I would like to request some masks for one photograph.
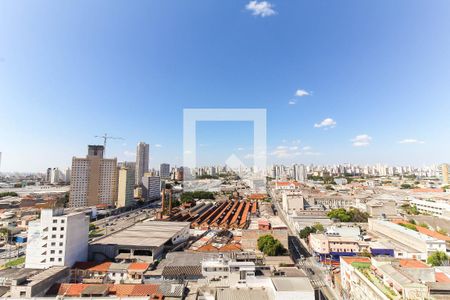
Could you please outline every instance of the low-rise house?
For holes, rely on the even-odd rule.
[[[341,256],[356,256],[364,251],[368,251],[369,243],[366,242],[354,237],[329,236],[325,234],[319,233],[321,234],[310,234],[309,239],[309,244],[314,254],[314,255],[318,256],[320,260],[325,262],[329,261],[333,261],[337,262]]]
[[[129,263],[131,264],[104,262],[102,263],[88,262],[77,262],[71,270],[71,282],[80,283],[100,284],[105,283],[133,283],[137,284],[143,282],[145,272],[149,269],[150,265],[149,263]]]
[[[70,276],[70,272],[68,267],[50,267],[30,277],[26,276],[12,280],[11,284],[10,295],[13,298],[24,298],[39,297],[44,296],[53,284],[60,282],[64,282],[68,280]]]

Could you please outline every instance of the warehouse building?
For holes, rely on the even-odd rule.
[[[100,261],[116,259],[120,261],[133,262],[139,261],[144,262],[150,262],[161,257],[165,251],[185,241],[189,238],[189,232],[190,222],[185,222],[148,221],[136,224],[128,228],[97,240],[89,245],[89,256],[90,260]]]

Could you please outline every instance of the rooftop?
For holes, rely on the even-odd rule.
[[[309,279],[306,277],[273,277],[271,279],[277,291],[307,291],[314,292],[314,289],[311,284]]]
[[[219,300],[245,300],[254,299],[263,300],[267,300],[269,299],[267,293],[264,289],[259,289],[251,288],[253,289],[233,288],[220,288],[218,289],[217,290],[216,299]]]
[[[399,231],[405,234],[420,240],[427,241],[435,241],[436,239],[419,232],[409,229],[394,223],[388,221],[382,220],[374,220],[372,221],[378,222],[394,230]]]
[[[158,247],[162,246],[164,244],[179,232],[191,224],[188,222],[177,222],[155,221],[149,221],[136,224],[126,229],[122,230],[103,238],[99,239],[91,244],[113,244],[129,246]]]

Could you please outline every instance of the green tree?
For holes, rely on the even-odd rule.
[[[410,184],[404,183],[405,184],[401,184],[400,188],[403,189],[410,189],[414,187]]]
[[[0,229],[0,238],[4,240],[4,241],[8,241],[9,236],[10,232],[8,228],[2,227]]]
[[[370,257],[372,256],[370,252],[367,251],[367,249],[364,249],[360,254],[361,256],[366,257]]]
[[[342,222],[350,222],[352,217],[346,210],[342,208],[337,208],[339,209],[334,209],[330,211],[327,215],[330,219],[337,219]]]
[[[449,260],[449,258],[445,252],[441,251],[437,251],[433,253],[428,257],[427,262],[433,266],[440,266],[448,264]]]
[[[325,189],[326,187],[326,190],[334,190],[334,188],[330,185],[326,185]]]
[[[194,201],[192,200],[196,199],[214,199],[214,195],[212,192],[202,191],[195,191],[191,192],[185,192],[181,195],[180,199],[182,203]]]
[[[1,192],[0,194],[0,198],[8,196],[16,197],[19,195],[15,192]]]
[[[439,229],[436,230],[436,231],[441,234],[446,235],[447,235],[447,231],[445,229],[441,228]]]
[[[408,223],[415,225],[416,225],[416,221],[414,219],[410,219],[409,218]]]
[[[258,248],[263,253],[268,256],[274,256],[281,255],[285,253],[285,249],[281,242],[274,238],[273,236],[269,235],[264,235],[260,237],[259,237],[257,242]]]
[[[323,232],[325,231],[324,226],[320,223],[316,223],[312,226],[316,231],[317,232]]]
[[[307,239],[311,233],[316,233],[316,228],[307,226],[308,227],[306,227],[301,230],[300,230],[299,234],[300,238],[305,239]]]
[[[400,225],[411,230],[418,231],[416,227],[416,225],[408,223],[401,223],[398,225]]]
[[[279,240],[275,240],[273,243],[269,243],[265,248],[264,251],[265,255],[270,256],[277,256],[282,255],[285,253],[285,249]]]
[[[417,225],[424,228],[429,229],[429,227],[426,223],[422,222],[421,222]]]
[[[350,208],[349,213],[351,217],[351,222],[356,222],[360,223],[364,222],[368,222],[369,214],[365,212],[363,212],[357,209],[351,209]]]

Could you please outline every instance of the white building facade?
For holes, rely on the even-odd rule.
[[[161,181],[160,177],[156,176],[152,176],[146,175],[142,177],[142,184],[143,186],[142,191],[142,195],[145,200],[149,201],[153,201],[157,200],[161,198]]]
[[[28,232],[28,239],[26,252],[25,267],[30,268],[44,269],[54,266],[67,266],[71,267],[76,261],[86,261],[88,252],[88,243],[89,217],[82,212],[68,214],[64,214],[62,208],[56,209],[41,209],[41,219],[29,223]]]
[[[422,213],[426,213],[429,214],[449,220],[450,220],[450,204],[446,201],[423,200],[419,199],[414,199],[409,203],[412,205],[416,206],[417,210]]]

